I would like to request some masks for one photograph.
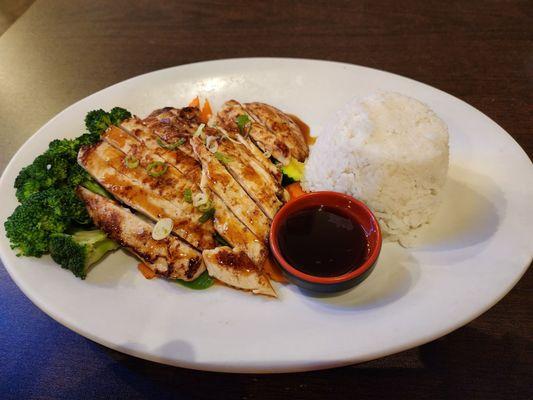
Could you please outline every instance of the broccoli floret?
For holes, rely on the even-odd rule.
[[[22,203],[5,222],[6,235],[10,240],[12,248],[18,249],[18,255],[39,257],[49,252],[50,235],[63,233],[82,226],[86,228],[92,224],[83,202],[76,196],[75,189],[79,184],[98,194],[110,197],[103,187],[96,183],[77,162],[77,155],[81,146],[93,144],[100,140],[100,133],[112,123],[118,123],[132,115],[127,110],[116,107],[109,113],[98,109],[87,114],[86,121],[89,132],[75,139],[53,140],[46,151],[35,159],[32,163],[21,170],[15,181],[17,199]]]
[[[125,109],[120,107],[115,107],[108,113],[101,109],[91,111],[86,115],[85,120],[86,127],[91,134],[99,136],[103,132],[111,125],[119,125],[122,121],[131,117],[131,113]]]
[[[40,191],[53,187],[58,188],[67,185],[76,185],[87,178],[81,178],[74,182],[70,181],[79,174],[81,169],[77,164],[77,153],[80,146],[78,140],[62,139],[64,140],[55,140],[51,142],[48,149],[42,154],[37,157],[32,163],[21,170],[15,181],[16,194],[18,201],[23,202],[33,194]]]
[[[35,193],[50,188],[59,188],[68,186],[73,188],[79,185],[87,186],[91,184],[96,185],[92,179],[88,174],[77,162],[77,154],[81,146],[95,143],[100,138],[90,134],[85,134],[74,140],[64,139],[51,142],[47,151],[36,158],[33,163],[21,170],[15,181],[16,194],[18,201],[23,202]]]
[[[12,215],[6,221],[4,226],[12,248],[18,249],[18,255],[39,257],[48,252],[50,234],[65,232],[73,220],[68,213],[74,212],[76,220],[88,221],[88,215],[81,204],[82,209],[78,208],[71,196],[75,196],[72,191],[63,189],[50,189],[34,194],[16,208]],[[67,203],[68,207],[62,207],[63,200]]]
[[[116,249],[120,246],[115,242],[107,237],[105,233],[100,230],[91,230],[87,231],[80,231],[73,234],[64,234],[60,233],[52,235],[50,241],[50,253],[53,260],[64,268],[69,270],[78,278],[85,279],[90,266],[97,262],[108,252]]]
[[[115,107],[111,109],[109,113],[112,124],[116,125],[120,124],[123,120],[131,118],[131,113],[127,110],[123,108],[119,107]]]
[[[87,129],[91,134],[99,136],[102,132],[106,130],[108,126],[112,123],[111,119],[108,113],[101,109],[91,111],[86,115],[85,120],[85,124]]]

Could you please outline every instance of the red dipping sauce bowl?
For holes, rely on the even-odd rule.
[[[331,293],[345,291],[359,284],[370,275],[378,259],[382,243],[382,236],[377,219],[367,206],[362,202],[350,196],[341,193],[329,191],[324,191],[305,194],[290,201],[283,206],[274,217],[270,233],[270,246],[273,257],[289,281],[304,289],[315,292]],[[321,276],[303,272],[301,267],[289,263],[282,250],[280,235],[284,225],[291,217],[312,209],[317,209],[321,207],[326,208],[350,220],[362,229],[366,244],[363,256],[354,260],[354,265],[346,272],[339,275],[329,276]]]

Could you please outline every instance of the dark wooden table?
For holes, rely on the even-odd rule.
[[[80,1],[38,0],[0,39],[0,171],[25,140],[48,119],[73,102],[108,85],[148,71],[203,60],[251,56],[279,56],[315,58],[342,61],[391,71],[429,84],[462,98],[494,119],[516,139],[530,156],[533,152],[532,109],[533,51],[532,7],[529,1],[382,1],[313,1],[233,2],[211,1],[174,2],[154,1]],[[508,296],[477,320],[441,339],[415,349],[364,364],[320,372],[279,375],[234,375],[191,371],[146,362],[103,348],[57,324],[29,302],[0,266],[0,399],[44,398],[217,398],[226,399],[373,398],[533,398],[533,327],[532,302],[533,274],[529,271]]]

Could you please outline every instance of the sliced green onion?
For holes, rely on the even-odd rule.
[[[184,190],[183,194],[184,200],[188,203],[193,203],[192,194],[192,190],[189,188],[188,188]]]
[[[208,211],[213,207],[212,202],[208,200],[206,203],[204,203],[200,204],[196,207],[198,211],[203,212],[205,212],[204,213]]]
[[[205,271],[199,277],[192,281],[175,280],[176,282],[183,286],[187,287],[194,290],[204,290],[214,285],[215,281],[208,273],[209,272]]]
[[[236,123],[240,133],[242,134],[240,135],[244,135],[244,132],[247,125],[248,124],[251,122],[249,117],[245,114],[240,114],[236,119]]]
[[[223,153],[217,151],[217,152],[214,153],[215,158],[224,164],[228,164],[230,162],[234,160],[229,156]]]
[[[213,218],[215,213],[215,209],[213,206],[205,211],[199,219],[199,223],[204,223]]]
[[[168,167],[166,163],[158,161],[156,161],[149,164],[146,169],[148,174],[153,177],[159,177],[166,173]]]
[[[185,144],[186,140],[185,138],[179,138],[176,142],[170,143],[165,142],[164,140],[159,137],[156,140],[158,145],[163,148],[170,150],[174,150],[180,146],[184,144]]]
[[[203,123],[199,125],[197,129],[193,135],[194,137],[201,136],[203,134],[203,130],[205,126],[205,124]]]
[[[136,157],[132,155],[129,155],[124,158],[124,163],[126,167],[130,169],[134,169],[138,167],[139,165],[139,161]]]
[[[152,233],[152,238],[155,240],[160,240],[164,239],[168,237],[172,231],[173,227],[173,220],[169,218],[163,218],[157,222],[153,228]]]

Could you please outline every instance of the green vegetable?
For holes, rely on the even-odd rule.
[[[108,252],[116,249],[120,246],[115,242],[107,237],[105,233],[99,230],[90,230],[86,231],[80,231],[73,234],[56,233],[51,236],[50,241],[50,253],[53,260],[63,268],[70,270],[78,278],[85,279],[90,266],[97,262]]]
[[[215,158],[224,164],[228,164],[230,162],[234,160],[229,156],[223,153],[217,151],[217,152],[214,153]]]
[[[119,125],[122,121],[126,119],[131,118],[131,112],[119,107],[115,107],[108,113],[101,109],[91,111],[86,115],[85,119],[85,123],[86,127],[91,134],[98,136],[103,132],[111,125]]]
[[[282,178],[281,185],[284,187],[296,182],[295,180],[291,178],[284,174],[282,174]]]
[[[25,202],[18,206],[4,224],[6,235],[11,243],[11,247],[18,250],[18,255],[39,257],[48,252],[51,234],[66,232],[71,226],[87,225],[91,222],[83,203],[71,188],[65,188],[55,189],[51,188],[44,191],[33,194]]]
[[[215,209],[214,207],[210,207],[201,215],[198,221],[201,223],[204,223],[213,218],[215,213]]]
[[[102,196],[110,197],[109,193],[89,176],[87,172],[77,164],[77,153],[82,146],[91,145],[100,140],[100,134],[110,123],[117,124],[132,115],[126,110],[117,107],[108,112],[97,110],[88,113],[85,120],[89,131],[75,139],[54,140],[49,145],[48,149],[20,171],[15,181],[16,196],[21,203],[4,223],[6,234],[12,248],[17,250],[18,255],[39,257],[50,252],[50,239],[58,234],[63,234],[80,228],[86,229],[93,225],[84,204],[77,196],[75,192],[76,187],[80,185]]]
[[[244,134],[248,132],[245,132],[247,125],[251,123],[251,121],[248,115],[246,114],[240,114],[236,119],[236,123],[238,128],[241,135],[246,135]]]
[[[191,203],[193,202],[192,197],[192,190],[190,188],[186,188],[188,189],[185,189],[183,195],[184,199],[187,203]]]
[[[156,140],[159,146],[166,149],[173,150],[174,150],[185,143],[186,142],[185,138],[179,138],[176,142],[172,143],[168,143],[164,141],[159,137]]]
[[[95,193],[108,198],[112,198],[112,197],[101,185],[96,182],[92,180],[83,183],[82,186]]]
[[[158,161],[154,161],[148,165],[146,169],[148,174],[149,175],[153,177],[159,177],[166,173],[168,166],[166,163]]]
[[[304,171],[304,167],[305,167],[304,163],[300,162],[297,160],[293,158],[292,157],[288,165],[283,166],[282,169],[283,174],[292,179],[295,181],[301,181]]]
[[[215,231],[213,234],[213,237],[216,242],[221,246],[226,246],[231,247],[231,246],[219,233]]]
[[[209,200],[205,203],[199,204],[197,207],[196,206],[197,210],[204,213],[210,210],[213,206],[212,202]]]
[[[129,155],[124,158],[124,163],[126,167],[130,169],[134,169],[138,167],[139,165],[139,161],[136,157],[132,155]]]
[[[212,286],[215,282],[214,278],[209,275],[207,271],[205,271],[197,278],[193,281],[176,280],[176,282],[184,286],[194,290],[204,290]]]
[[[68,139],[59,140],[55,140],[50,143],[48,149],[42,154],[37,157],[32,163],[21,170],[15,180],[16,196],[19,201],[23,202],[33,194],[53,187],[58,188],[68,186],[72,187],[87,181],[92,180],[89,176],[77,163],[77,152],[83,143],[91,143],[91,138],[85,135],[77,139],[72,140]]]

